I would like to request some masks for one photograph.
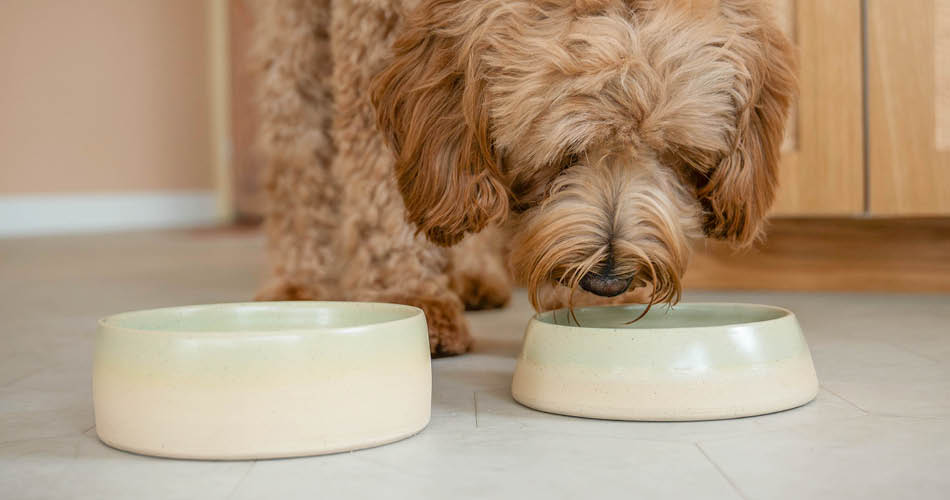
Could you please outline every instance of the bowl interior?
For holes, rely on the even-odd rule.
[[[792,314],[788,311],[777,307],[751,304],[717,303],[683,303],[675,306],[655,305],[640,320],[630,323],[644,311],[645,305],[626,305],[576,308],[573,315],[566,309],[545,312],[536,316],[536,320],[550,325],[603,329],[658,330],[711,327],[755,323],[777,319]]]
[[[101,322],[107,326],[132,330],[155,331],[212,332],[272,331],[346,328],[379,324],[406,319],[423,313],[418,308],[394,304],[351,302],[257,302],[251,303],[217,304],[166,308],[123,313],[106,318]]]

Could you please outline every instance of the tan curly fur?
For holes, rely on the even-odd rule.
[[[268,219],[273,279],[260,297],[374,300],[408,303],[424,308],[429,320],[432,352],[440,354],[462,353],[471,343],[462,307],[495,307],[506,303],[511,292],[501,253],[509,253],[511,273],[529,288],[535,308],[605,301],[677,302],[692,240],[706,235],[744,245],[758,237],[773,197],[783,128],[795,87],[792,49],[760,1],[746,0],[323,0],[272,0],[259,17],[259,50],[262,72],[263,146],[271,158],[268,186],[272,203]],[[580,288],[611,296],[600,280],[629,282],[629,292],[614,298],[594,298]]]

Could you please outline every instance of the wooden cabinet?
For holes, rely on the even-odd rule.
[[[950,0],[867,0],[867,63],[869,212],[873,215],[950,215]]]
[[[685,280],[687,288],[818,290],[869,290],[929,292],[950,292],[950,18],[950,0],[774,0],[777,15],[800,50],[800,100],[791,119],[784,151],[780,188],[767,238],[752,251],[737,253],[726,244],[706,241],[696,252]],[[816,215],[840,215],[844,217],[812,217]]]
[[[790,121],[774,215],[810,216],[815,215],[919,216],[950,215],[950,0],[777,0],[773,2],[777,16],[800,50],[800,99]]]
[[[784,147],[779,189],[773,213],[780,215],[854,215],[864,212],[865,170],[863,148],[862,59],[861,5],[859,0],[781,0],[774,2],[777,18],[799,49],[799,74],[800,98],[790,117]]]

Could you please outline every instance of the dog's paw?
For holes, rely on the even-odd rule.
[[[449,287],[461,298],[466,310],[475,311],[486,309],[496,309],[506,306],[511,299],[511,273],[509,273],[499,252],[490,245],[493,234],[471,236],[460,244],[458,248],[452,248],[452,264],[449,270]]]
[[[472,344],[472,338],[464,314],[464,309],[461,301],[450,293],[445,296],[428,296],[405,294],[387,294],[370,293],[355,295],[354,300],[362,300],[404,304],[420,308],[425,312],[429,335],[430,351],[433,357],[441,357],[462,354],[469,350]]]
[[[473,342],[468,326],[463,313],[463,307],[458,301],[432,298],[420,297],[409,299],[409,303],[424,310],[426,315],[429,330],[430,350],[433,356],[450,356],[464,353],[469,350]]]
[[[490,270],[477,273],[461,271],[452,272],[450,276],[452,290],[458,294],[464,305],[466,310],[481,310],[501,308],[507,305],[511,297],[511,286],[507,275],[503,272],[493,272]]]
[[[461,299],[467,310],[480,310],[504,307],[511,299],[511,275],[504,262],[498,242],[499,236],[496,231],[489,228],[481,233],[470,236],[451,249],[451,263],[448,273],[451,288]]]

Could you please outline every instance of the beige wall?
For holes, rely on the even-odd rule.
[[[209,107],[208,24],[207,1],[193,0],[0,0],[0,195],[45,192],[95,192],[211,189],[213,176]]]

